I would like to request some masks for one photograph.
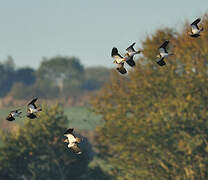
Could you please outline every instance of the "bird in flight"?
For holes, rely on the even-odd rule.
[[[79,147],[78,148],[78,143],[82,142],[81,141],[81,139],[75,136],[73,132],[74,128],[70,128],[64,133],[64,137],[65,136],[68,138],[63,141],[67,143],[68,143],[68,148],[73,152],[77,154],[81,154],[82,153]]]
[[[22,112],[20,112],[20,109],[16,109],[18,110],[14,110],[10,112],[6,119],[6,120],[10,121],[14,121],[15,119],[15,117],[20,117],[21,119],[21,116],[20,116]]]
[[[134,43],[130,45],[126,50],[127,52],[125,56],[126,56],[126,63],[130,66],[132,67],[136,65],[134,59],[133,61],[133,57],[137,54],[139,54],[143,51],[141,50],[136,51],[134,48],[134,45],[137,43]]]
[[[127,72],[127,71],[124,67],[124,62],[126,61],[127,57],[123,57],[118,53],[118,49],[115,47],[113,47],[111,54],[112,58],[114,58],[114,62],[113,63],[117,64],[117,68],[116,69],[119,73],[124,74],[128,73]]]
[[[198,19],[197,19],[192,23],[191,23],[190,27],[191,25],[191,32],[189,32],[189,34],[190,36],[195,38],[200,36],[200,34],[203,30],[203,26],[201,29],[198,27],[198,25],[201,20],[199,17]]]
[[[28,111],[27,117],[31,119],[33,119],[37,118],[36,113],[39,113],[37,112],[42,111],[42,109],[37,107],[35,103],[36,102],[38,98],[36,98],[38,97],[34,98],[28,103],[27,108],[27,113]]]
[[[164,59],[165,58],[169,56],[174,54],[172,53],[168,53],[167,48],[167,47],[169,43],[169,42],[167,39],[159,48],[159,54],[157,56],[158,59],[155,61],[159,64],[157,65],[163,66],[167,64],[165,62]]]

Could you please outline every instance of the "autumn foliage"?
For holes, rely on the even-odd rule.
[[[208,170],[207,166],[208,158],[208,112],[207,110],[208,98],[208,31],[206,28],[199,38],[195,39],[190,37],[187,33],[190,30],[188,25],[184,25],[184,29],[181,33],[168,28],[157,30],[153,35],[146,37],[142,44],[144,51],[143,56],[138,59],[136,67],[126,76],[120,76],[116,71],[112,75],[111,82],[105,86],[93,100],[94,111],[102,115],[105,123],[104,126],[97,129],[98,136],[97,140],[100,151],[100,157],[113,166],[109,172],[116,179],[156,179],[160,180],[167,179],[208,179]],[[165,40],[170,40],[169,50],[175,54],[166,59],[167,65],[163,67],[158,66],[155,61],[158,48]],[[202,25],[208,28],[208,14],[203,17]]]

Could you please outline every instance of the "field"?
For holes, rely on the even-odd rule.
[[[65,108],[64,111],[68,118],[69,122],[69,127],[73,127],[80,130],[94,130],[96,126],[101,124],[101,117],[91,112],[90,111],[88,108],[84,107],[67,107],[69,108]],[[0,109],[0,123],[3,121],[8,114],[12,108],[7,108],[3,109]],[[18,118],[14,123],[16,123],[21,124],[23,120]],[[23,109],[23,113],[25,114],[25,112]]]

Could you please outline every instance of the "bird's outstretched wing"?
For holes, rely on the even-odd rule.
[[[166,48],[169,43],[169,41],[167,40],[158,48]]]
[[[130,58],[130,59],[126,61],[127,64],[132,67],[136,65],[134,59],[133,61],[133,57]]]
[[[38,117],[33,113],[28,113],[27,116],[29,119],[34,119]]]
[[[166,50],[168,43],[169,45],[169,41],[167,40],[159,47],[159,51],[162,53],[165,53],[163,52],[167,53],[167,48]]]
[[[68,128],[70,129],[66,129],[68,130],[64,132],[64,135],[71,134],[73,133],[74,128]]]
[[[164,62],[164,58],[160,59],[158,62],[157,60],[158,65],[162,66],[166,65],[165,60]]]
[[[192,21],[191,26],[194,27],[194,26],[198,28],[199,28],[198,25],[198,23],[202,20],[199,18],[197,19],[193,22]]]
[[[125,74],[127,73],[127,71],[124,67],[124,63],[122,63],[117,65],[119,66],[115,69],[120,73],[123,74]]]
[[[114,46],[111,52],[111,56],[114,58],[124,58],[118,53],[118,49],[115,47]]]
[[[131,52],[136,52],[134,48],[134,46],[136,43],[135,42],[129,46],[126,50],[126,51]]]
[[[36,109],[37,108],[35,104],[35,102],[36,102],[38,98],[36,98],[38,97],[34,98],[28,103],[28,107],[29,105],[33,105]]]

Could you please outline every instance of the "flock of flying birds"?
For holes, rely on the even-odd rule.
[[[136,65],[134,59],[133,59],[136,54],[139,54],[144,51],[141,50],[137,51],[134,48],[135,43],[131,44],[126,50],[127,52],[124,57],[120,55],[117,48],[115,47],[113,47],[111,54],[112,58],[114,58],[114,62],[113,63],[117,64],[117,68],[116,69],[119,73],[124,74],[128,73],[124,66],[125,62],[126,63],[131,67],[133,67]],[[166,65],[166,61],[165,63],[164,59],[171,55],[173,55],[173,53],[169,53],[167,50],[167,45],[168,47],[169,42],[167,39],[159,48],[159,53],[157,56],[157,57],[156,61],[158,65],[162,66]],[[203,27],[201,28],[200,29],[198,25],[201,20],[202,19],[198,18],[192,23],[191,24],[191,32],[189,32],[189,35],[194,38],[195,38],[199,37],[201,32],[203,31]]]
[[[68,148],[73,152],[77,154],[81,154],[82,153],[79,147],[78,148],[78,143],[82,142],[80,141],[82,140],[74,135],[73,130],[75,129],[71,128],[64,133],[65,138],[66,137],[68,138],[63,141],[67,143],[68,143]],[[38,99],[39,98],[35,97],[27,104],[27,112],[26,117],[30,119],[36,119],[37,117],[37,115],[35,115],[43,110],[35,104]],[[21,109],[18,109],[11,111],[7,117],[6,116],[6,120],[10,121],[14,121],[16,117],[22,118],[21,113],[22,115]]]
[[[112,50],[111,55],[114,59],[114,63],[117,64],[117,71],[123,74],[127,73],[127,71],[124,67],[124,63],[126,62],[129,66],[133,67],[136,65],[134,60],[133,57],[137,54],[141,53],[142,51],[143,50],[136,51],[134,48],[135,42],[126,49],[127,52],[123,58],[119,53],[117,48],[115,46]],[[68,143],[68,148],[73,152],[77,154],[82,154],[81,150],[78,145],[81,141],[81,139],[75,136],[73,132],[74,128],[69,128],[64,134],[64,135],[67,139],[64,140],[64,142]],[[159,48],[159,53],[157,56],[158,59],[156,61],[158,65],[162,66],[166,65],[164,59],[173,54],[168,52],[167,47],[169,42],[167,39]],[[27,112],[26,116],[30,119],[34,119],[37,118],[36,114],[41,111],[43,110],[35,105],[36,102],[38,98],[36,97],[31,100],[27,105]],[[190,36],[195,38],[199,37],[201,32],[203,31],[203,26],[201,29],[197,26],[201,20],[202,19],[198,18],[191,25],[191,32],[188,32]],[[11,111],[6,119],[6,120],[10,121],[14,121],[16,117],[21,117],[22,112],[18,108],[17,110]]]

